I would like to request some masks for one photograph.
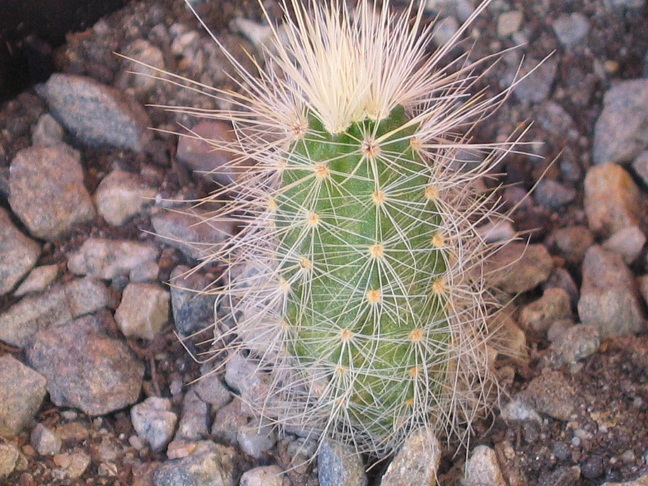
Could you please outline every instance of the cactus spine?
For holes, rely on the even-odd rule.
[[[244,351],[272,378],[261,411],[279,424],[303,427],[339,440],[352,441],[359,450],[382,455],[400,444],[408,431],[421,425],[458,433],[482,406],[492,380],[488,364],[487,320],[491,311],[481,266],[488,247],[475,231],[477,225],[496,219],[489,196],[477,192],[475,183],[510,150],[512,144],[474,145],[466,136],[475,122],[492,111],[508,92],[492,100],[471,95],[474,65],[443,67],[438,63],[463,33],[465,25],[448,44],[427,58],[425,53],[432,27],[422,27],[422,7],[394,14],[387,5],[362,1],[353,9],[335,0],[303,6],[298,0],[292,0],[293,20],[288,20],[266,57],[269,68],[254,76],[230,58],[243,80],[237,92],[208,91],[213,95],[229,101],[231,109],[196,115],[232,121],[238,136],[236,143],[213,142],[214,146],[237,154],[228,170],[252,158],[258,165],[241,173],[238,182],[213,196],[215,200],[228,199],[215,218],[236,218],[242,230],[209,258],[229,264],[228,281],[219,292],[236,318],[236,326],[224,333],[217,325],[217,343],[226,342],[228,352]],[[457,160],[464,151],[483,154],[482,161],[457,169]]]

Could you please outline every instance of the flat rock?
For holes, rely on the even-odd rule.
[[[500,288],[509,293],[514,294],[530,290],[546,280],[550,275],[553,268],[553,261],[547,249],[541,244],[528,245],[520,242],[514,242],[507,245],[486,261],[486,267],[485,271],[489,276],[489,282],[492,286]]]
[[[170,211],[161,211],[150,218],[157,237],[160,241],[172,247],[176,248],[189,257],[196,260],[200,260],[208,257],[234,233],[234,223],[230,221],[209,221],[210,213],[197,210],[188,210],[184,212]]]
[[[33,268],[41,253],[40,245],[26,236],[18,230],[12,222],[6,210],[0,207],[0,295],[3,295],[11,291],[18,282]]]
[[[53,116],[67,128],[82,143],[92,146],[109,146],[141,152],[148,141],[152,140],[152,133],[146,129],[153,125],[142,106],[135,100],[115,89],[101,84],[90,78],[77,75],[54,73],[45,84],[39,87],[39,94],[46,99]]]
[[[192,454],[182,458],[167,460],[153,474],[153,486],[176,486],[181,485],[204,486],[235,486],[235,452],[233,448],[207,441],[198,442]]]
[[[106,280],[110,280],[118,276],[125,276],[138,267],[146,262],[156,261],[160,250],[151,244],[125,240],[110,240],[90,237],[86,240],[79,250],[68,255],[68,267],[70,271],[78,275],[87,275]]]
[[[9,180],[10,190],[9,202],[13,211],[25,225],[33,236],[44,239],[53,240],[69,230],[76,224],[92,220],[95,215],[94,207],[90,196],[83,183],[83,173],[78,152],[65,145],[59,145],[51,147],[29,147],[18,152],[11,163]]]
[[[148,205],[152,204],[152,200],[156,195],[156,189],[146,186],[137,175],[125,171],[115,170],[106,176],[99,185],[94,195],[98,213],[112,226],[120,226],[139,213]]]
[[[0,356],[0,403],[0,435],[7,437],[12,437],[18,434],[28,425],[40,408],[46,392],[46,378],[8,354]]]
[[[169,317],[169,305],[170,299],[169,292],[157,284],[149,283],[130,283],[124,290],[121,302],[115,313],[115,320],[123,334],[127,337],[135,337],[150,340],[154,339],[168,321]]]
[[[144,373],[144,365],[135,358],[123,342],[106,336],[101,329],[100,317],[89,316],[78,319],[68,325],[42,330],[35,335],[26,350],[27,359],[32,367],[47,377],[47,388],[53,403],[61,407],[74,407],[92,416],[101,415],[117,410],[136,402],[139,397]],[[103,319],[110,319],[110,315],[103,315]]]
[[[578,313],[581,321],[588,324],[594,324],[598,327],[602,338],[613,336],[622,336],[636,333],[644,329],[644,317],[633,276],[620,255],[605,250],[596,244],[587,251],[582,268],[582,277],[581,294],[578,304]]]
[[[318,468],[318,477],[320,486],[366,486],[368,482],[361,456],[358,454],[349,446],[325,440],[320,446],[317,458]]]
[[[40,330],[55,326],[63,325],[73,320],[66,299],[65,292],[62,286],[54,286],[44,293],[24,297],[0,315],[0,339],[6,343],[23,349],[29,339]]]
[[[395,486],[426,485],[433,486],[437,485],[436,478],[441,456],[441,448],[438,440],[432,431],[422,428],[409,435],[397,454],[390,464],[380,484]]]
[[[648,79],[635,79],[618,82],[604,94],[603,109],[595,125],[593,143],[593,160],[595,164],[609,162],[620,163],[629,162],[648,146]]]
[[[590,168],[587,173],[584,183],[584,206],[590,229],[603,237],[607,237],[626,227],[639,225],[644,210],[639,188],[635,183],[629,173],[617,164],[607,162]]]

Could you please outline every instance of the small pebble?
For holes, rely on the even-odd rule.
[[[57,278],[59,271],[58,265],[45,265],[34,268],[14,292],[13,295],[19,297],[30,294],[41,292],[47,287]]]
[[[563,14],[553,21],[552,27],[560,43],[564,46],[570,46],[575,45],[583,41],[589,32],[590,27],[588,19],[582,14],[578,12],[576,12],[569,14]]]
[[[0,443],[0,480],[8,476],[13,473],[20,460],[20,452],[13,444],[9,443]]]
[[[124,290],[121,302],[115,313],[114,318],[123,334],[127,337],[135,337],[150,340],[154,339],[160,332],[164,325],[168,322],[170,297],[169,292],[157,284],[141,283],[143,284],[131,283]]]
[[[622,256],[626,264],[630,265],[638,258],[646,242],[646,237],[641,229],[637,226],[628,226],[617,231],[602,244],[603,248],[618,254]]]
[[[570,298],[565,290],[558,288],[547,288],[544,292],[541,298],[523,307],[520,313],[519,320],[520,324],[526,329],[536,334],[544,335],[554,321],[561,319],[567,319],[572,317]]]
[[[207,441],[196,443],[196,448],[191,455],[181,458],[167,460],[158,467],[153,474],[152,481],[153,486],[168,486],[191,485],[207,486],[212,485],[235,486],[235,462],[236,454],[233,448]]]
[[[289,486],[289,480],[283,474],[282,470],[276,465],[271,466],[266,466],[256,467],[245,472],[241,477],[239,484],[239,486]]]
[[[587,227],[578,225],[558,229],[553,232],[551,236],[551,240],[561,256],[565,258],[570,263],[580,263],[584,257],[587,250],[594,242],[594,238],[592,233]]]
[[[32,133],[32,145],[47,147],[53,146],[63,143],[64,129],[49,113],[44,113],[38,120]]]
[[[44,456],[58,454],[62,446],[62,442],[59,436],[49,428],[40,423],[31,431],[30,443],[39,454]]]
[[[159,452],[169,443],[174,433],[177,420],[177,416],[172,410],[171,399],[156,397],[150,397],[131,408],[130,414],[133,426],[139,437],[148,443],[153,451]]]
[[[518,10],[513,10],[504,12],[499,15],[497,21],[497,35],[501,38],[507,37],[513,34],[519,30],[523,19],[523,13]]]
[[[575,392],[572,387],[561,372],[557,371],[548,371],[538,376],[531,381],[526,389],[518,395],[520,399],[527,401],[534,406],[536,410],[558,420],[565,421],[569,420],[577,408],[579,400]]]
[[[79,250],[68,255],[68,267],[70,271],[78,275],[87,275],[106,280],[110,280],[122,275],[127,275],[134,269],[147,262],[156,261],[161,250],[150,244],[126,240],[109,240],[90,237],[83,244]]]
[[[553,260],[544,246],[539,244],[533,245],[528,245],[524,243],[514,242],[505,246],[499,251],[486,261],[486,273],[493,272],[491,283],[494,287],[498,287],[511,294],[515,294],[531,290],[548,278],[553,268]]]
[[[214,306],[216,299],[216,295],[207,291],[213,286],[214,277],[197,271],[192,271],[188,266],[176,266],[171,273],[171,280],[173,284],[170,291],[174,325],[180,336],[186,337],[213,324],[214,316]]]
[[[261,459],[266,451],[270,450],[276,444],[276,436],[271,425],[262,420],[254,419],[247,424],[239,428],[237,434],[237,441],[239,446],[243,452],[256,459]]]
[[[112,226],[120,226],[139,213],[148,205],[152,204],[157,191],[153,188],[144,185],[137,175],[119,170],[115,170],[103,178],[95,193],[94,198],[98,213]]]
[[[203,439],[209,435],[209,407],[207,403],[202,400],[197,394],[193,388],[185,394],[182,407],[182,412],[175,439],[196,440]]]

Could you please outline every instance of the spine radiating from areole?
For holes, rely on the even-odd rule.
[[[238,221],[241,229],[230,242],[207,257],[228,265],[226,284],[217,291],[237,323],[224,334],[217,324],[217,342],[231,354],[243,352],[271,377],[271,386],[258,410],[279,425],[294,426],[354,444],[358,450],[381,455],[400,445],[409,431],[423,425],[447,434],[460,433],[486,403],[485,397],[494,385],[489,365],[488,322],[495,310],[482,269],[484,259],[492,250],[476,232],[477,226],[503,218],[493,210],[492,196],[479,191],[477,182],[512,149],[513,143],[473,144],[467,136],[474,124],[497,108],[510,90],[492,99],[473,93],[478,65],[466,63],[464,57],[445,67],[441,61],[488,2],[483,3],[449,43],[428,55],[432,26],[422,26],[423,9],[413,2],[407,10],[395,13],[386,2],[360,1],[355,8],[334,0],[305,4],[292,0],[283,28],[273,27],[274,42],[266,54],[266,68],[252,75],[230,56],[241,82],[235,93],[201,88],[228,102],[232,109],[194,114],[232,122],[237,135],[236,142],[211,141],[216,148],[234,153],[232,162],[220,170],[231,171],[253,160],[256,165],[240,171],[237,181],[211,197],[225,203],[213,218]],[[480,162],[464,161],[467,152]]]

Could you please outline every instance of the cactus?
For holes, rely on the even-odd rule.
[[[229,330],[217,323],[215,345],[232,354],[244,352],[270,380],[260,412],[280,425],[302,427],[333,439],[352,442],[357,449],[381,456],[401,444],[409,430],[424,426],[449,435],[464,433],[495,385],[489,365],[488,322],[496,306],[489,294],[482,265],[491,249],[475,230],[481,224],[500,219],[491,196],[479,190],[479,180],[510,150],[514,143],[472,144],[468,135],[476,122],[490,114],[505,99],[509,89],[492,98],[473,94],[476,66],[461,58],[447,67],[439,64],[488,2],[483,3],[449,43],[426,56],[432,26],[423,26],[423,9],[413,3],[402,13],[393,13],[387,3],[361,1],[353,8],[335,0],[307,5],[292,0],[283,31],[273,26],[274,42],[266,54],[266,69],[252,75],[229,55],[242,81],[235,93],[202,87],[208,94],[227,101],[231,108],[195,115],[231,121],[238,137],[235,142],[210,141],[214,146],[236,154],[226,170],[240,169],[237,181],[210,197],[225,203],[213,218],[237,220],[241,228],[228,245],[215,251],[207,260],[227,263],[226,284],[218,291],[221,310],[227,308],[236,321]],[[482,155],[479,162],[463,161],[466,153]],[[257,162],[252,168],[240,168],[250,160]]]

